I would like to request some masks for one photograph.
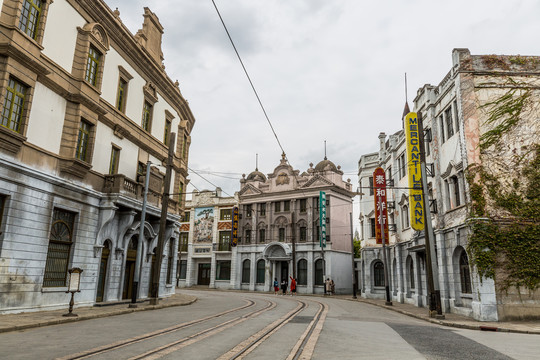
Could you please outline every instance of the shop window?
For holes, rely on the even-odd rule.
[[[308,264],[306,259],[302,259],[298,261],[297,271],[298,269],[298,277],[297,281],[298,285],[307,285],[307,270]]]
[[[216,262],[216,280],[230,280],[231,266],[231,261],[227,261],[219,260],[217,261]]]
[[[257,261],[256,274],[256,283],[259,284],[264,284],[265,280],[265,260],[263,259],[261,259]]]
[[[251,265],[251,261],[249,260],[244,260],[242,264],[242,283],[250,283],[250,277]]]
[[[380,261],[376,261],[373,266],[374,282],[374,286],[377,287],[383,287],[385,286],[384,275],[384,266],[382,262]]]

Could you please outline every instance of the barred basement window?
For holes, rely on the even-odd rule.
[[[1,121],[0,125],[4,127],[12,130],[18,133],[21,133],[21,126],[24,107],[25,96],[28,88],[17,80],[10,78],[9,80],[5,98]]]
[[[67,273],[70,260],[71,250],[73,242],[73,231],[75,218],[76,214],[71,212],[66,211],[59,209],[54,209],[53,214],[53,222],[51,228],[49,239],[49,243],[44,276],[43,287],[62,287],[66,286]]]

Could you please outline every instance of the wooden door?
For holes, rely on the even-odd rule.
[[[110,254],[109,241],[106,241],[102,250],[102,254],[100,264],[98,283],[96,298],[96,302],[102,302],[104,299],[104,295],[106,279],[107,275],[108,263],[109,256]]]
[[[126,261],[124,279],[123,295],[122,298],[125,299],[131,299],[132,295],[133,288],[133,284],[135,272],[135,265],[137,254],[137,239],[132,238],[128,246],[128,250],[126,256]]]
[[[200,285],[209,285],[210,283],[211,264],[205,263],[203,264],[199,264],[198,271],[198,280],[197,284]]]

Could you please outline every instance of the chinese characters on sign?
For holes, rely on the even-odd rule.
[[[326,193],[322,191],[320,191],[319,202],[319,208],[320,214],[319,212],[320,228],[320,244],[321,248],[325,248],[326,246]]]
[[[238,207],[234,207],[233,209],[232,220],[232,229],[231,246],[237,246],[238,238],[238,225],[239,211]]]
[[[420,157],[419,132],[423,130],[418,128],[418,122],[417,113],[411,112],[405,117],[405,128],[407,151],[409,190],[409,201],[410,219],[411,227],[415,230],[420,231],[424,229],[424,208],[422,196],[421,164]]]
[[[377,244],[382,244],[382,229],[384,229],[384,233],[385,243],[389,243],[389,232],[387,210],[386,183],[385,171],[379,167],[373,172],[375,199],[375,212],[376,224],[375,228],[376,232],[376,240]]]

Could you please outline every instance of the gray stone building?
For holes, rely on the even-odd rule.
[[[182,214],[190,135],[195,120],[177,85],[164,71],[161,41],[163,30],[156,15],[145,7],[143,28],[134,35],[123,24],[118,10],[113,11],[101,0],[82,1],[68,0],[43,1],[5,0],[1,3],[0,22],[1,33],[0,100],[3,115],[0,121],[0,312],[15,312],[64,307],[69,301],[66,291],[68,268],[82,267],[81,293],[75,296],[76,305],[130,299],[135,271],[140,271],[139,299],[147,297],[152,264],[154,260],[164,181],[164,169],[161,165],[167,156],[170,133],[177,134],[171,185],[173,195],[169,200],[161,278],[160,294],[166,296],[174,293],[174,277],[178,239],[177,222]],[[142,191],[147,160],[154,164],[150,178],[147,214],[145,221],[141,221]],[[141,269],[134,269],[139,243],[143,252]],[[140,226],[144,226],[144,240],[138,237]]]
[[[512,177],[535,156],[540,132],[539,112],[533,104],[539,97],[534,91],[539,80],[538,57],[520,57],[487,55],[474,57],[467,49],[455,49],[452,54],[453,66],[438,86],[426,85],[418,90],[414,103],[415,111],[422,114],[426,144],[426,160],[428,171],[428,192],[435,236],[436,259],[443,311],[470,316],[478,320],[488,321],[540,317],[540,304],[537,291],[520,285],[503,287],[502,282],[508,278],[507,267],[513,261],[506,253],[494,269],[495,276],[482,277],[471,259],[470,244],[473,228],[470,223],[479,221],[504,227],[517,222],[528,223],[530,219],[520,219],[509,213],[498,210],[487,188],[477,194],[479,200],[486,203],[484,217],[478,218],[474,209],[477,205],[471,191],[471,185],[481,189],[483,185],[477,176],[472,183],[467,178],[471,168],[482,166],[491,177],[509,180],[498,189],[519,194],[519,190],[511,189]],[[409,222],[407,169],[404,132],[400,131],[387,137],[384,133],[379,134],[380,144],[378,152],[363,155],[359,162],[359,182],[364,194],[360,203],[360,219],[362,226],[362,256],[360,270],[362,296],[384,298],[383,256],[381,246],[376,244],[374,228],[373,170],[380,165],[384,169],[392,186],[388,192],[389,218],[391,229],[388,263],[392,300],[422,306],[427,306],[425,233],[412,230]],[[505,99],[519,99],[520,91],[529,91],[515,123],[492,144],[485,144],[486,135],[507,119],[490,120],[491,108]],[[516,164],[514,159],[520,159],[524,163]],[[487,248],[481,251],[497,251]]]

